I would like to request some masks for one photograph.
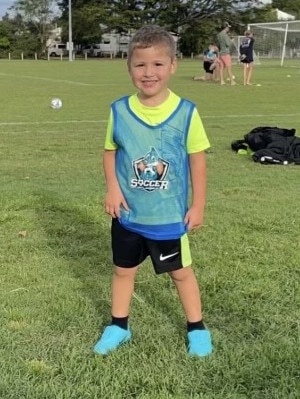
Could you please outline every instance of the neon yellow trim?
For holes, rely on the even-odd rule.
[[[168,98],[162,105],[155,107],[148,107],[141,104],[136,94],[129,97],[129,106],[134,113],[147,124],[154,125],[158,124],[167,119],[176,108],[180,101],[180,97],[171,91]],[[209,148],[210,144],[205,131],[202,121],[196,108],[195,108],[193,112],[187,138],[187,154],[195,153],[203,151]],[[112,111],[110,111],[104,148],[107,150],[116,150],[117,146],[113,139],[113,118]]]
[[[188,236],[189,235],[185,234],[181,237],[181,254],[182,266],[185,267],[190,266],[192,263],[192,261]]]

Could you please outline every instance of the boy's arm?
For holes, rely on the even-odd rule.
[[[189,153],[190,174],[192,192],[191,205],[185,217],[185,222],[188,226],[188,230],[195,229],[199,227],[203,224],[204,212],[206,197],[206,155],[204,151],[190,154]]]
[[[120,217],[120,206],[123,206],[128,211],[128,206],[122,192],[117,179],[115,167],[115,162],[116,150],[105,150],[103,156],[103,165],[106,183],[107,192],[105,198],[105,211],[114,218]]]

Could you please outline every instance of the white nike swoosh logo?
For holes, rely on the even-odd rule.
[[[172,257],[178,254],[180,252],[177,252],[172,254],[164,256],[162,255],[164,254],[160,254],[160,261],[163,261]]]

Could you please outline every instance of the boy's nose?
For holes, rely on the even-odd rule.
[[[150,77],[153,76],[154,72],[154,69],[152,65],[147,65],[145,69],[145,76],[149,77],[150,75]]]

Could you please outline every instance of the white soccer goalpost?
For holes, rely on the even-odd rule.
[[[282,21],[266,23],[253,23],[248,25],[248,29],[253,32],[255,40],[254,48],[260,59],[267,58],[280,60],[280,65],[283,66],[285,58],[286,59],[300,58],[300,20],[291,20],[287,21]]]

